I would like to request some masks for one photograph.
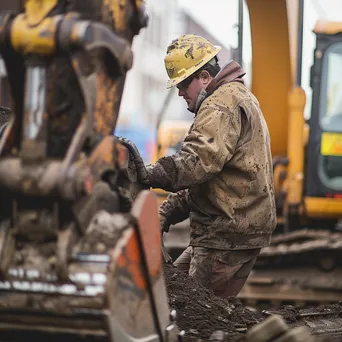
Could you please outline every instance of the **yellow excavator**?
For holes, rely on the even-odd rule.
[[[2,341],[61,341],[178,341],[182,338],[173,321],[175,313],[169,311],[163,273],[157,196],[138,185],[135,164],[142,161],[138,153],[125,143],[112,135],[116,122],[126,74],[132,65],[132,39],[147,22],[143,0],[107,0],[103,1],[83,0],[27,0],[10,3],[12,10],[0,11],[0,52],[6,68],[12,101],[12,116],[0,139],[0,333]]]
[[[252,90],[259,100],[269,128],[274,159],[274,177],[278,222],[278,226],[270,247],[265,248],[260,255],[254,270],[240,295],[241,298],[252,305],[262,304],[278,306],[282,303],[294,302],[300,305],[309,305],[316,303],[341,301],[342,297],[341,287],[342,279],[340,259],[342,235],[338,230],[338,222],[342,217],[342,114],[341,110],[342,84],[340,76],[342,57],[342,23],[318,21],[315,27],[316,44],[311,72],[312,104],[310,118],[306,122],[303,115],[307,96],[301,86],[302,59],[303,19],[304,1],[268,0],[246,0],[250,18],[252,45]]]
[[[341,132],[342,118],[338,103],[342,93],[341,84],[337,76],[339,72],[341,33],[342,23],[318,22],[314,30],[317,39],[313,65],[311,69],[312,105],[311,116],[306,124],[304,117],[305,93],[301,87],[303,19],[303,1],[269,1],[247,0],[250,17],[252,44],[252,89],[260,102],[269,127],[272,140],[272,152],[275,159],[274,166],[274,174],[279,215],[279,223],[283,220],[288,230],[293,230],[301,223],[309,225],[311,221],[318,219],[337,221],[342,215],[342,178],[338,171],[341,167]]]

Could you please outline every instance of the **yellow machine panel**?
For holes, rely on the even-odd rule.
[[[342,134],[340,133],[335,133],[325,132],[322,134],[321,147],[321,154],[325,156],[342,156]]]

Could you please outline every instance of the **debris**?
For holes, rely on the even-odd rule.
[[[194,279],[170,265],[165,265],[164,269],[169,300],[169,306],[177,311],[176,323],[180,329],[185,331],[185,341],[198,341],[198,339],[206,341],[211,340],[216,341],[218,337],[213,333],[217,332],[224,340],[231,341],[240,340],[244,338],[244,333],[251,327],[263,320],[263,316],[253,312],[248,309],[243,307],[242,303],[236,298],[230,298],[227,300],[215,296],[213,292],[200,284]]]

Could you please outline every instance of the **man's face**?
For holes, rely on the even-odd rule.
[[[178,96],[183,97],[187,104],[189,110],[193,112],[195,109],[195,105],[199,94],[202,89],[206,89],[209,83],[208,78],[208,72],[204,71],[197,77],[190,77],[179,84],[177,85],[178,91]]]

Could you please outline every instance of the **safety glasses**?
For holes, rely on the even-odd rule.
[[[197,76],[201,74],[201,72],[207,70],[207,68],[203,68],[205,69],[200,69],[200,70],[196,72],[192,75],[188,77],[184,80],[181,82],[176,86],[179,90],[186,91],[189,86],[193,80],[194,78],[199,77]]]
[[[189,86],[195,77],[194,75],[191,75],[181,82],[176,86],[178,89],[182,91],[186,91]]]

